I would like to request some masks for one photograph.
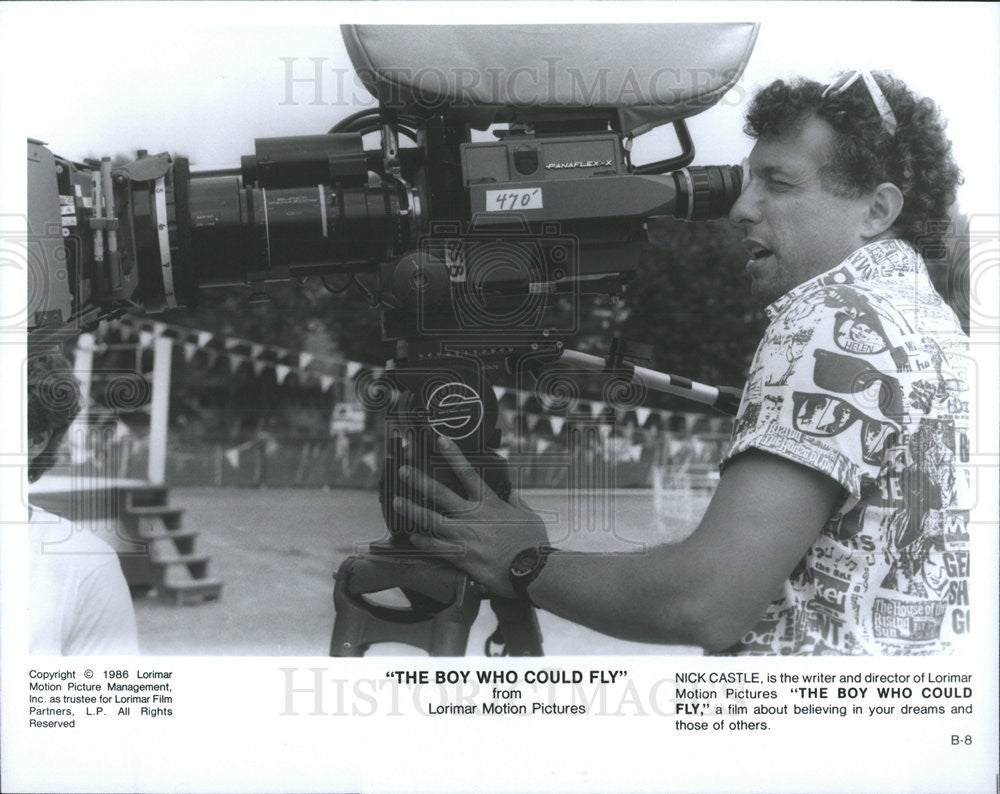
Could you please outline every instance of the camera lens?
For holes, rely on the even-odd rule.
[[[726,217],[741,192],[742,172],[740,166],[692,166],[672,173],[677,189],[676,204],[674,214],[679,218],[689,220],[708,220]]]

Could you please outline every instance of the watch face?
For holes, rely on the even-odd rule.
[[[538,549],[531,548],[521,551],[515,558],[510,567],[511,574],[515,576],[524,576],[530,574],[534,569],[538,562],[540,554]]]

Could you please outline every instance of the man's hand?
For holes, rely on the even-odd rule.
[[[416,531],[410,537],[416,547],[438,553],[497,596],[514,597],[508,576],[509,566],[515,555],[524,548],[549,544],[545,524],[532,510],[501,500],[476,473],[456,445],[440,436],[437,445],[470,498],[465,499],[415,467],[403,465],[398,476],[425,497],[431,497],[441,512],[423,507],[406,498],[396,497],[393,501],[393,509],[402,514]]]

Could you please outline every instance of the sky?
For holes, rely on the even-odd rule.
[[[314,4],[232,3],[106,4],[10,3],[0,4],[4,139],[23,140],[25,134],[46,141],[54,152],[70,158],[132,152],[139,148],[188,156],[195,168],[238,164],[240,155],[252,153],[254,137],[323,133],[340,118],[373,102],[357,83],[338,28],[346,22],[524,22],[525,3],[358,3]],[[941,105],[968,181],[960,199],[964,210],[995,202],[998,126],[997,40],[1000,34],[996,4],[793,3],[759,4],[562,3],[531,3],[531,22],[589,21],[619,23],[650,19],[661,21],[761,21],[759,37],[742,79],[717,105],[689,122],[698,152],[696,164],[739,163],[751,146],[741,131],[745,101],[755,87],[799,73],[825,82],[844,68],[888,68]],[[287,87],[288,63],[296,76],[310,75],[316,58],[323,59],[322,104],[316,106],[311,86]],[[661,131],[637,142],[640,151],[657,160],[673,136]]]

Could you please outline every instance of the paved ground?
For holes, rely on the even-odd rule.
[[[184,526],[199,529],[198,550],[212,555],[210,574],[224,582],[221,600],[193,606],[172,607],[149,597],[135,600],[143,652],[167,655],[327,655],[334,617],[332,574],[343,559],[357,550],[357,546],[385,534],[374,491],[204,489],[173,489],[170,502],[185,509]],[[618,491],[612,500],[592,498],[567,499],[566,493],[528,492],[524,500],[546,515],[556,544],[566,548],[625,552],[640,544],[682,539],[708,501],[706,495],[678,494],[658,500],[651,491]],[[547,655],[701,653],[697,649],[645,645],[615,640],[542,612],[539,617]],[[484,605],[470,635],[468,655],[481,655],[484,640],[496,625],[492,612]],[[423,653],[402,645],[377,645],[371,653],[399,655]]]

